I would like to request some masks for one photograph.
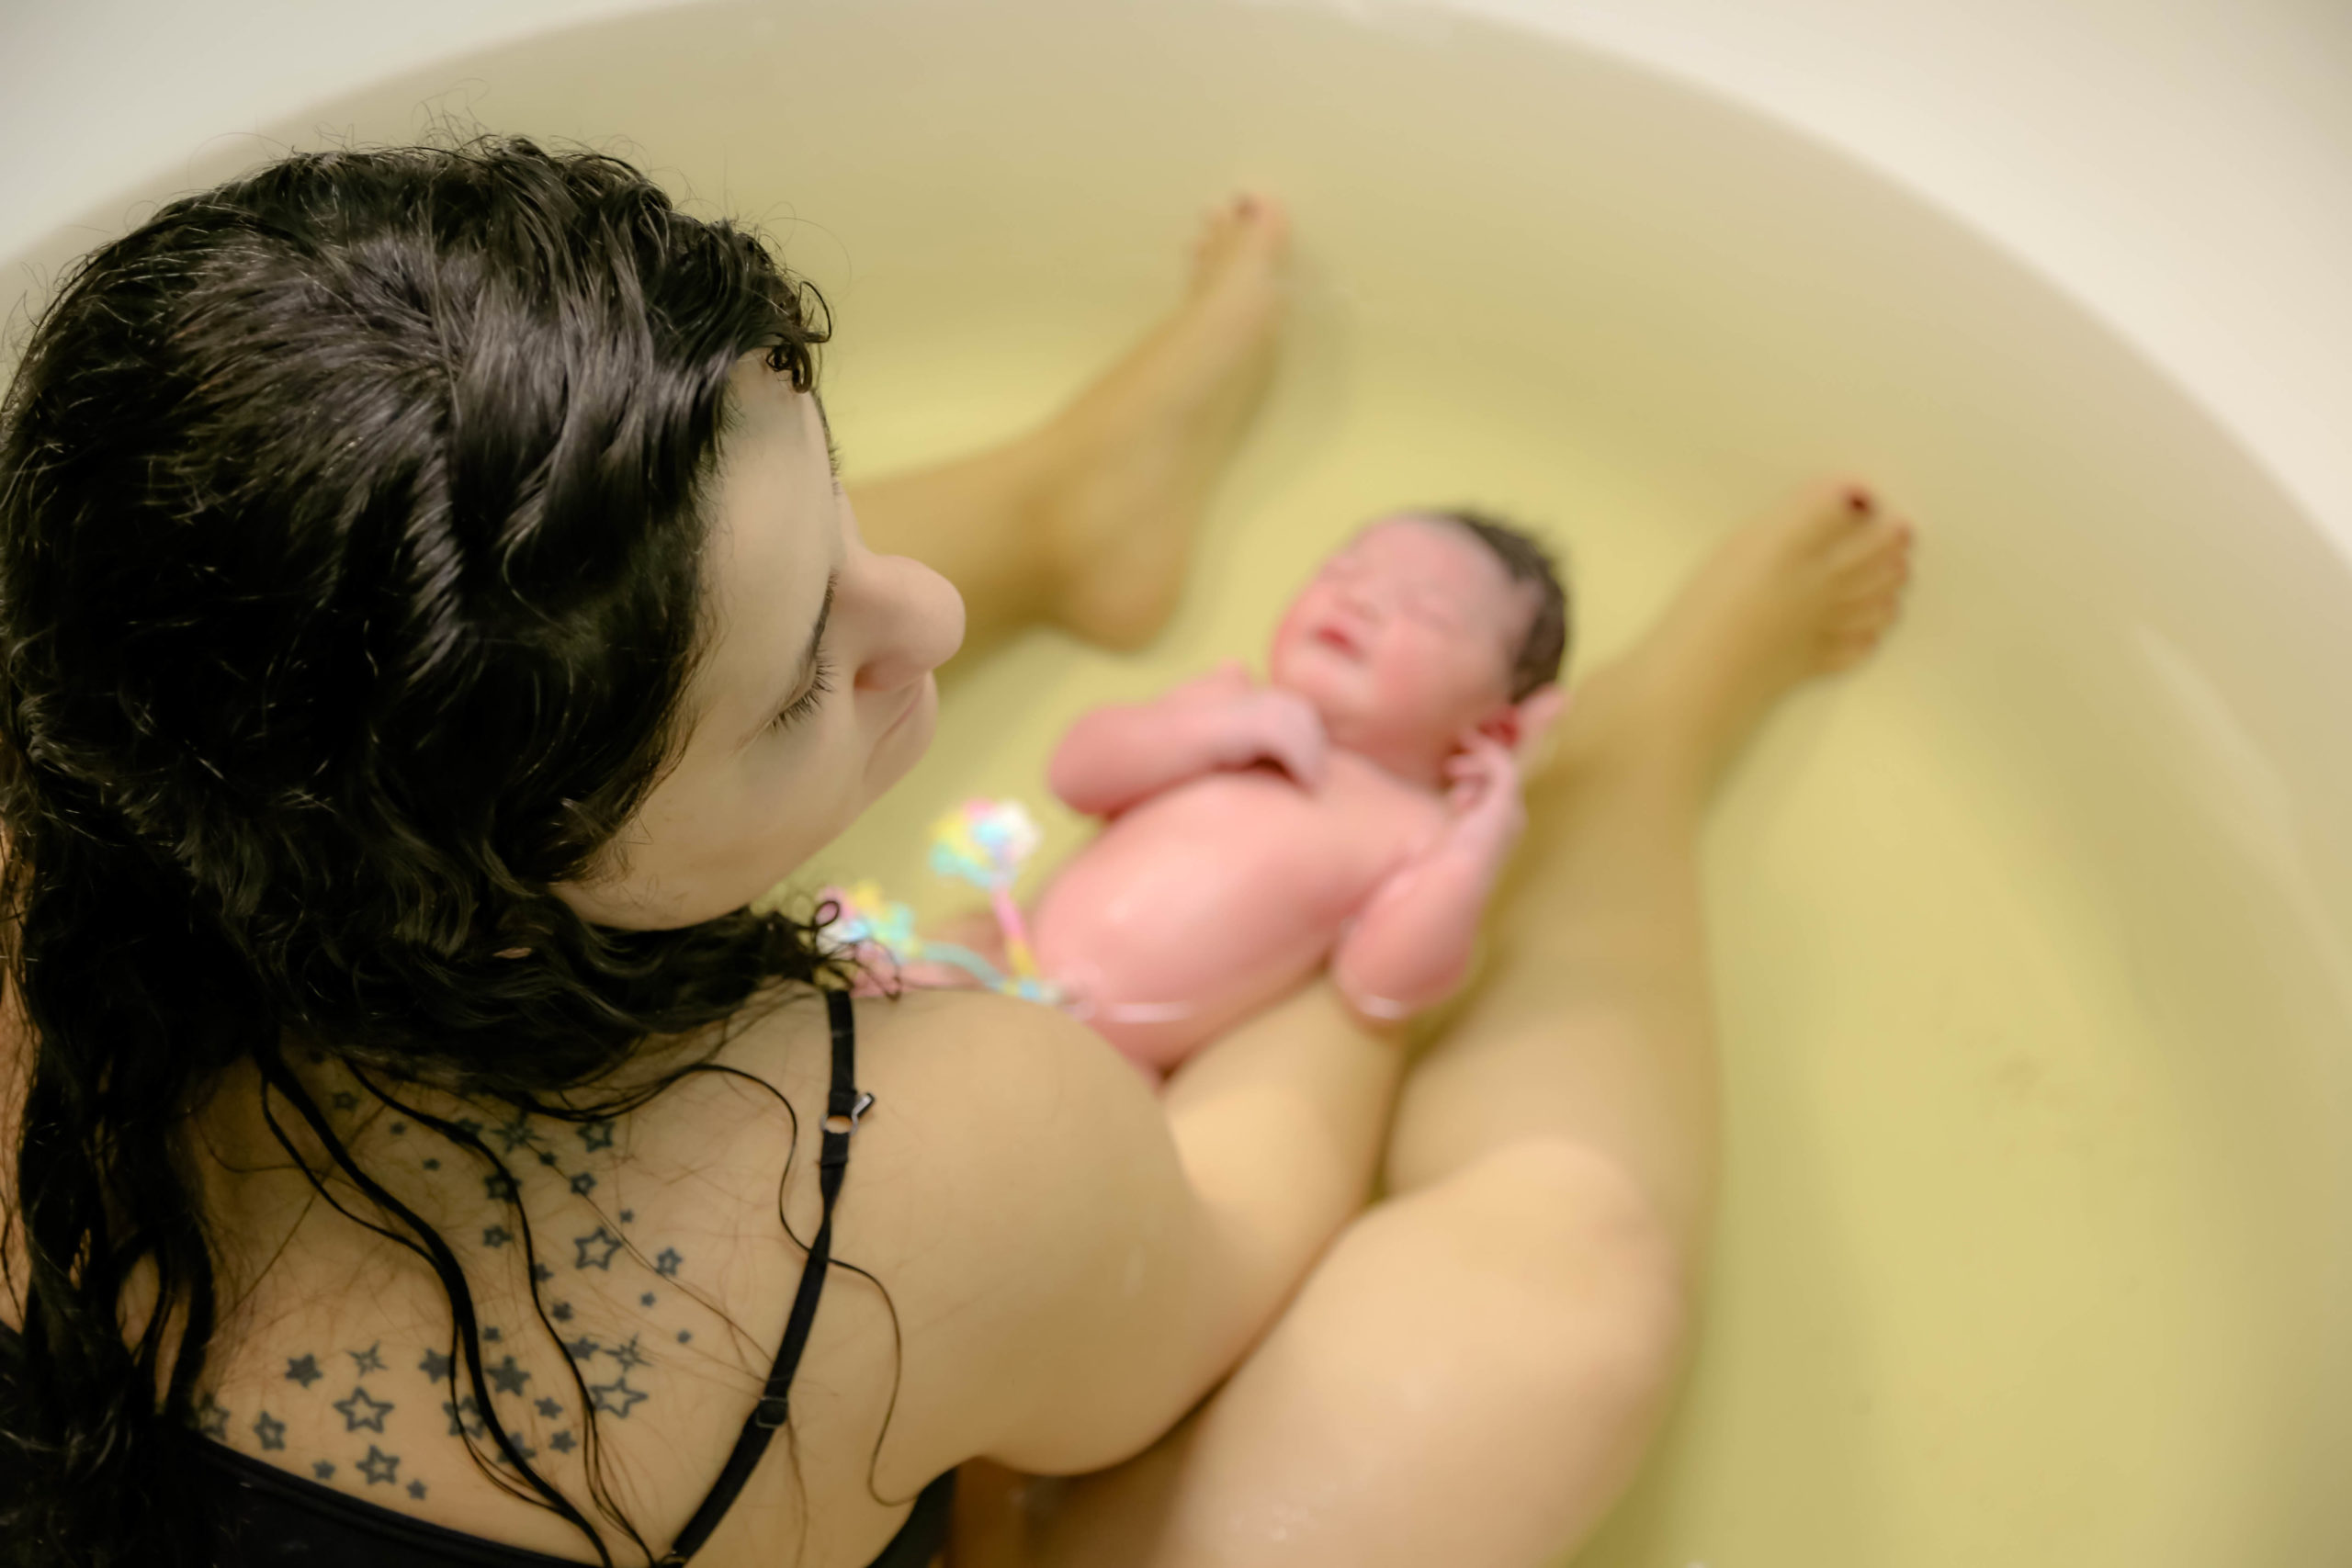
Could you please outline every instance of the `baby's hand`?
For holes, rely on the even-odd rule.
[[[1263,758],[1276,762],[1307,791],[1319,790],[1327,772],[1328,739],[1319,714],[1305,697],[1277,687],[1252,689],[1231,698],[1223,712],[1227,725],[1218,761],[1227,767],[1245,767]]]
[[[1524,829],[1526,818],[1518,764],[1512,751],[1487,735],[1471,730],[1463,737],[1464,750],[1446,761],[1449,807],[1454,814],[1451,832],[1498,859],[1509,852]]]

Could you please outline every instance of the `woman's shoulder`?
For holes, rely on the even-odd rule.
[[[1018,1461],[1028,1420],[1049,1419],[1034,1389],[1041,1363],[1124,1362],[1160,1334],[1180,1334],[1190,1302],[1167,1285],[1189,1240],[1192,1197],[1159,1100],[1145,1078],[1091,1029],[1057,1010],[987,992],[917,992],[855,1002],[857,1088],[876,1097],[854,1134],[835,1220],[835,1257],[874,1275],[888,1291],[901,1343],[899,1393],[889,1452],[901,1439],[925,1448],[939,1469],[981,1455]],[[781,1015],[721,1058],[774,1075],[806,1128],[822,1114],[829,1055],[821,1009]],[[786,1205],[796,1232],[806,1239],[818,1214],[813,1179]]]
[[[373,1180],[439,1233],[469,1289],[485,1399],[453,1342],[447,1280],[334,1205],[311,1203],[309,1183],[267,1152],[254,1095],[225,1092],[207,1128],[225,1158],[207,1184],[235,1254],[225,1283],[241,1306],[226,1325],[198,1416],[218,1440],[378,1502],[518,1545],[561,1551],[568,1536],[477,1473],[466,1448],[495,1455],[486,1419],[494,1415],[537,1467],[568,1494],[586,1495],[589,1430],[647,1486],[644,1525],[671,1529],[713,1480],[776,1354],[823,1213],[818,1162],[831,1057],[826,1005],[806,994],[752,1017],[714,1056],[633,1110],[584,1119],[448,1105],[421,1095],[379,1104],[332,1061],[304,1065],[314,1095]],[[792,1413],[809,1504],[845,1522],[1015,1436],[1025,1403],[1020,1381],[1056,1343],[1084,1333],[1103,1247],[1145,1215],[1100,1174],[1108,1139],[1122,1164],[1163,1119],[1142,1079],[1084,1026],[1046,1010],[989,996],[920,993],[856,1003],[855,1085],[876,1098],[856,1126],[833,1215],[832,1260],[793,1387]],[[798,1509],[788,1472],[766,1466],[744,1495],[748,1513]]]

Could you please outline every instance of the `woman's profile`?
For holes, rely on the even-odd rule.
[[[1781,694],[1871,650],[1900,608],[1911,530],[1850,481],[1821,484],[1731,537],[1634,649],[1585,680],[1541,776],[1494,972],[1434,1044],[1360,1019],[1319,979],[1210,1043],[1156,1098],[1094,1033],[1050,1010],[967,991],[856,998],[810,911],[752,908],[908,770],[931,739],[941,662],[1037,620],[1131,648],[1165,620],[1193,527],[1270,374],[1281,318],[1287,216],[1261,197],[1212,212],[1184,300],[1128,355],[1043,428],[978,457],[844,491],[818,387],[824,305],[744,229],[687,216],[626,163],[493,137],[458,145],[298,154],[165,208],[80,262],[34,323],[0,411],[0,948],[6,959],[0,1168],[0,1556],[17,1563],[1537,1563],[1583,1536],[1624,1485],[1672,1390],[1703,1258],[1715,1110],[1695,835],[1724,770]]]

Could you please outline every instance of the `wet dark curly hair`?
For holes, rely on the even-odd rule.
[[[682,698],[707,637],[701,591],[707,496],[730,367],[754,351],[806,389],[827,327],[821,304],[746,230],[687,216],[625,162],[490,137],[453,146],[303,153],[182,200],[78,262],[32,327],[0,415],[0,945],[32,1033],[8,1224],[25,1249],[25,1335],[0,1375],[0,1557],[10,1562],[159,1565],[208,1561],[202,1496],[164,1443],[189,1422],[217,1314],[213,1261],[186,1140],[188,1111],[203,1085],[240,1060],[337,1149],[282,1054],[289,1038],[317,1043],[375,1082],[430,1082],[550,1115],[603,1114],[587,1094],[652,1037],[694,1036],[792,983],[839,977],[807,923],[744,909],[685,929],[631,932],[588,924],[550,886],[589,874],[684,742]],[[478,1386],[481,1354],[448,1247],[378,1190],[386,1232],[441,1273]],[[609,1562],[600,1534],[492,1430],[527,1492],[576,1525]],[[156,1283],[163,1306],[122,1327],[127,1288]]]

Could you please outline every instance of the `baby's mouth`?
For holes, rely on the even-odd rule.
[[[1351,658],[1360,658],[1363,651],[1360,642],[1344,628],[1334,625],[1326,625],[1317,628],[1313,634],[1313,641],[1330,648]]]

